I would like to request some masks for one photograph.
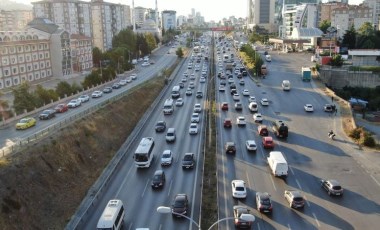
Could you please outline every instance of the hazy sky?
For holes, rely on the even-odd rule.
[[[188,16],[191,12],[191,8],[194,8],[195,10],[200,12],[202,16],[204,16],[206,21],[214,20],[217,21],[221,20],[224,17],[228,18],[229,16],[242,17],[246,17],[247,13],[247,0],[157,0],[158,6],[159,11],[166,10],[174,10],[177,12],[177,16],[182,15]],[[155,8],[155,0],[134,0],[135,7],[140,6],[148,8]],[[104,0],[105,2],[118,3],[128,5],[132,5],[132,0]],[[13,1],[28,4],[31,2],[38,0],[11,0]],[[349,4],[359,4],[364,0],[349,0]],[[91,1],[89,0],[83,0],[86,1]]]

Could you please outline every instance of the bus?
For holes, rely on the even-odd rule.
[[[120,200],[114,199],[109,201],[104,210],[98,222],[97,226],[97,230],[108,230],[112,229],[113,230],[120,230],[123,224],[123,220],[125,213],[123,202]]]
[[[146,168],[150,167],[151,161],[152,163],[153,155],[154,141],[153,137],[145,137],[140,141],[139,145],[136,150],[134,155],[135,163],[138,169],[139,168]]]

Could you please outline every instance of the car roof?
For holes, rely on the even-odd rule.
[[[262,138],[266,141],[270,141],[274,139],[273,138],[269,136],[267,136],[265,137]]]
[[[270,195],[266,192],[257,192],[256,195],[261,199],[269,199],[270,197]]]
[[[164,171],[162,170],[156,170],[154,174],[155,175],[160,175],[164,173]]]
[[[336,186],[341,184],[336,180],[334,179],[327,179],[329,180],[325,180],[328,181],[331,185]]]
[[[292,197],[302,197],[302,195],[300,191],[296,190],[286,190],[294,196]]]
[[[242,180],[234,180],[231,182],[235,184],[235,185],[241,187],[239,186],[244,187],[245,187],[245,182]]]
[[[246,143],[251,144],[255,144],[257,143],[253,140],[247,140]]]

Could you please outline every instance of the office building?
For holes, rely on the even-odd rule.
[[[254,28],[252,27],[258,26],[264,28],[269,32],[274,32],[276,29],[274,17],[275,13],[275,0],[248,0],[248,9],[247,28],[252,29]]]
[[[171,29],[175,29],[177,28],[176,23],[176,11],[170,10],[166,10],[162,11],[162,28],[166,30]]]
[[[27,24],[29,22],[33,19],[33,14],[32,10],[10,10],[8,11],[4,10],[0,10],[0,31],[7,31],[14,30],[12,31],[18,30],[22,30]]]

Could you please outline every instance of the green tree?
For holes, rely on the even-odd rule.
[[[356,48],[356,37],[357,33],[354,27],[355,26],[351,26],[349,30],[346,30],[346,32],[343,37],[342,45],[346,46],[350,49],[352,49]]]
[[[92,51],[93,59],[93,64],[96,68],[97,65],[99,68],[100,62],[102,59],[102,52],[98,47],[94,47]]]
[[[370,22],[366,22],[358,29],[358,33],[363,36],[373,36],[374,34],[374,30],[373,26]]]
[[[157,45],[154,35],[151,33],[146,33],[145,35],[145,39],[148,46],[149,52],[149,53],[157,47]]]
[[[68,96],[72,95],[73,91],[70,84],[69,83],[65,81],[62,81],[58,83],[55,90],[57,94],[58,94],[60,98],[64,98],[66,94],[67,97]]]
[[[176,51],[176,55],[180,58],[182,58],[184,54],[183,55],[183,51],[181,47],[179,47]]]
[[[323,20],[320,24],[319,27],[320,30],[324,32],[322,33],[325,33],[326,35],[327,31],[327,30],[330,26],[331,28],[331,21],[327,20]]]
[[[339,54],[335,55],[334,54],[331,60],[331,65],[334,66],[342,66],[343,64],[343,60],[341,55]]]
[[[52,89],[46,89],[42,87],[44,86],[38,85],[37,86],[37,87],[35,91],[34,91],[36,98],[37,98],[39,107],[48,104],[52,102],[50,101],[57,101],[59,96],[58,95],[56,91]]]
[[[0,119],[6,119],[10,117],[11,115],[11,114],[8,102],[6,100],[0,99]],[[3,94],[0,91],[0,98],[1,98]]]
[[[85,88],[85,89],[93,87],[101,83],[102,81],[102,80],[98,72],[99,71],[93,71],[88,75],[87,75],[82,83],[83,88]]]
[[[30,111],[34,110],[36,107],[36,100],[35,96],[31,93],[29,92],[30,90],[30,86],[27,82],[23,82],[16,88],[12,89],[13,95],[14,97],[13,106],[17,114],[23,113],[25,110],[29,112]]]

